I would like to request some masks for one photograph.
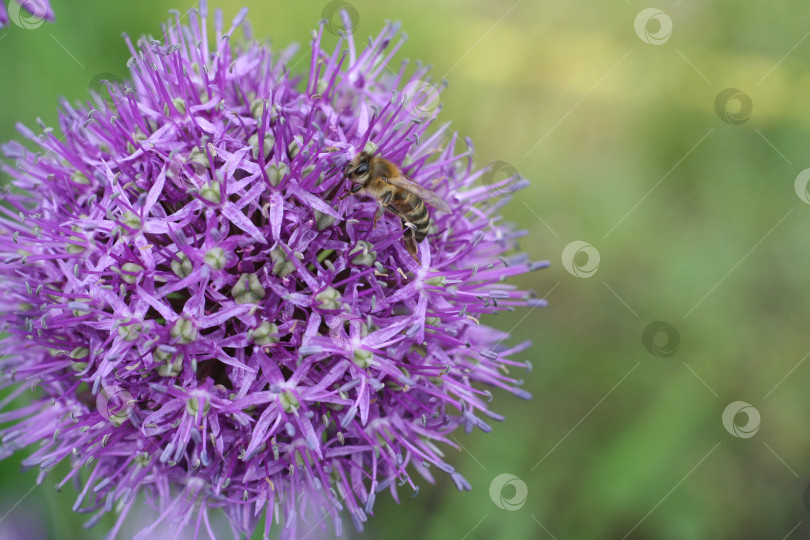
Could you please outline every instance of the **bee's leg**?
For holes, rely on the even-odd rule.
[[[422,264],[417,254],[418,252],[418,245],[414,237],[412,229],[406,227],[403,237],[405,246],[407,250],[414,259],[417,264]]]
[[[395,214],[399,214],[393,207],[389,206],[393,193],[391,192],[387,192],[382,196],[378,202],[378,208],[375,214],[373,219],[372,228],[376,228],[376,225],[379,219],[387,208],[391,209]]]
[[[351,194],[355,194],[361,190],[362,189],[362,185],[358,184],[353,184],[351,188],[344,193],[338,199],[343,200]]]

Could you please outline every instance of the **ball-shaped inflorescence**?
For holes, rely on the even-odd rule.
[[[501,419],[487,408],[493,386],[529,398],[509,373],[530,364],[512,358],[529,344],[506,346],[507,334],[479,324],[480,315],[544,303],[504,282],[505,278],[546,266],[510,253],[519,234],[499,220],[504,191],[477,182],[484,171],[473,169],[471,144],[462,145],[446,125],[427,131],[439,109],[428,111],[400,89],[422,85],[427,70],[419,66],[409,78],[387,66],[401,42],[396,25],[389,25],[361,51],[347,30],[332,53],[321,48],[322,28],[314,34],[309,74],[300,79],[289,74],[292,48],[278,53],[251,39],[242,11],[228,29],[217,12],[213,36],[207,34],[207,9],[203,1],[184,26],[177,15],[164,27],[164,40],[126,41],[132,53],[130,85],[110,85],[110,96],[78,107],[62,102],[58,133],[44,126],[39,134],[20,126],[21,133],[42,148],[35,153],[18,143],[6,143],[4,171],[13,178],[0,209],[0,317],[5,337],[1,384],[10,390],[4,408],[33,386],[37,393],[31,404],[2,413],[0,458],[33,444],[36,448],[24,464],[41,468],[41,479],[59,462],[69,459],[74,468],[58,485],[77,478],[81,489],[74,509],[92,514],[90,525],[114,507],[120,516],[113,534],[140,497],[154,507],[155,524],[207,530],[211,508],[222,508],[236,532],[252,531],[261,522],[266,536],[276,522],[288,538],[332,520],[338,534],[345,514],[361,529],[380,491],[418,490],[414,472],[430,482],[437,470],[450,475],[460,490],[470,486],[444,459],[440,445],[456,446],[448,438],[455,428],[491,430],[484,417]],[[433,215],[433,227],[414,258],[405,250],[401,220],[388,211],[372,226],[378,202],[348,193],[343,167],[364,148],[397,163],[413,181],[430,188],[447,202],[453,213]],[[247,38],[238,42],[232,34],[241,25]],[[509,178],[516,188],[526,181]]]

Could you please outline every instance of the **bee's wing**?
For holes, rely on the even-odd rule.
[[[403,175],[385,178],[386,181],[411,193],[421,198],[425,203],[430,205],[442,212],[452,214],[452,210],[449,206],[439,195],[415,182]]]

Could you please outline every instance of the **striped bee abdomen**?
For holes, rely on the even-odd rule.
[[[403,193],[396,193],[391,203],[397,209],[402,218],[404,224],[408,222],[414,225],[413,233],[415,241],[420,242],[427,236],[430,224],[430,218],[424,201],[416,195],[407,192]]]

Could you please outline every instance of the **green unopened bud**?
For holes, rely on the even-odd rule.
[[[181,115],[185,115],[186,111],[186,105],[184,100],[180,97],[176,97],[172,99],[172,103],[177,110]],[[168,104],[164,104],[164,113],[166,117],[170,116],[170,110]]]
[[[128,141],[126,145],[128,153],[133,154],[139,146],[135,145],[138,144],[142,141],[147,139],[146,135],[139,129],[138,129],[132,137],[136,144]]]
[[[197,330],[194,326],[191,320],[184,317],[181,317],[175,322],[170,331],[170,335],[174,338],[178,340],[179,343],[186,344],[196,341],[197,337]]]
[[[353,360],[356,365],[362,369],[365,369],[369,367],[373,364],[373,352],[362,349],[354,350],[353,356]]]
[[[259,151],[259,142],[258,135],[259,134],[255,133],[248,138],[248,143],[252,148],[252,155],[254,159],[258,159]],[[265,156],[269,154],[273,147],[275,142],[275,139],[272,133],[266,132],[264,137],[264,141],[263,148]]]
[[[232,296],[237,304],[256,303],[265,297],[265,292],[256,274],[242,274],[232,289]]]
[[[206,169],[210,168],[210,162],[207,153],[203,150],[198,147],[194,147],[189,153],[187,161],[198,165],[200,167],[194,167],[195,172],[201,168]]]
[[[75,243],[66,243],[66,249],[67,253],[72,254],[76,254],[84,252],[86,248],[83,244],[85,240],[77,236],[70,236],[69,240],[77,242]]]
[[[138,466],[146,467],[149,463],[151,458],[149,454],[145,452],[140,452],[135,456],[134,461]]]
[[[69,354],[70,359],[79,360],[85,358],[89,355],[90,352],[89,348],[80,346],[73,349]]]
[[[285,412],[290,413],[295,413],[300,406],[300,403],[296,397],[289,391],[285,391],[279,395],[279,400],[282,407]]]
[[[260,121],[262,116],[263,110],[264,110],[266,101],[262,99],[254,99],[251,103],[250,107],[250,111],[251,115],[255,120]]]
[[[200,196],[204,199],[214,204],[220,204],[221,200],[221,195],[220,188],[221,186],[219,181],[214,181],[204,185],[200,190]]]
[[[142,222],[139,216],[131,211],[125,211],[121,217],[121,222],[129,228],[135,230],[141,229]]]
[[[426,279],[425,282],[430,285],[438,286],[442,286],[442,287],[446,284],[446,280],[445,276],[441,275],[440,276],[436,276]]]
[[[126,341],[130,342],[135,341],[138,337],[142,329],[142,325],[139,323],[132,323],[130,319],[126,319],[117,329],[119,336]]]
[[[134,263],[129,262],[123,264],[121,268],[122,272],[121,276],[122,280],[129,284],[133,284],[137,282],[139,278],[141,273],[145,270],[141,265]]]
[[[341,294],[337,290],[330,286],[329,286],[315,296],[315,300],[317,301],[320,308],[328,310],[336,310],[340,308],[341,304]]]
[[[373,245],[366,241],[360,240],[357,244],[349,253],[352,264],[364,266],[372,266],[376,260],[377,254],[373,249]]]
[[[71,176],[71,180],[75,183],[82,185],[88,185],[91,183],[88,177],[79,171],[75,171]]]
[[[226,264],[226,254],[223,248],[219,247],[214,247],[206,252],[204,256],[204,262],[210,267],[215,270],[220,270],[224,268]]]
[[[79,372],[83,371],[87,368],[88,362],[82,361],[88,357],[90,352],[89,348],[85,347],[76,347],[69,353],[69,357],[72,361],[71,363],[71,367],[74,371]]]
[[[174,353],[163,351],[158,349],[153,353],[154,359],[162,363],[158,368],[158,375],[166,377],[174,377],[178,375],[182,372],[183,360],[183,353]]]
[[[278,186],[281,181],[289,174],[289,168],[287,164],[283,163],[274,163],[276,164],[271,164],[266,167],[267,176],[269,181],[272,186]]]
[[[191,274],[193,270],[193,265],[184,252],[180,251],[176,253],[176,259],[172,260],[170,264],[173,272],[180,278],[184,278]]]
[[[288,151],[290,158],[292,158],[296,157],[299,152],[300,152],[301,148],[298,142],[294,140],[288,145]]]
[[[275,335],[280,331],[277,325],[268,321],[263,321],[259,326],[251,331],[251,335],[255,343],[261,346],[279,342],[279,338]]]
[[[271,259],[274,264],[272,272],[275,275],[283,278],[295,272],[295,266],[289,259],[285,251],[279,247],[275,247],[271,252]],[[303,257],[303,255],[295,254],[295,255],[300,261]]]
[[[196,396],[192,396],[186,403],[186,410],[189,415],[193,416],[197,416],[201,410],[203,415],[207,415],[210,409],[210,405],[209,401],[205,398],[200,398]]]
[[[310,165],[303,168],[302,173],[302,179],[306,179],[315,169],[315,165]],[[325,173],[321,172],[315,182],[316,186],[320,185],[323,181],[325,177]]]
[[[317,226],[318,231],[322,231],[331,226],[336,222],[336,218],[330,215],[321,212],[317,210],[314,210],[314,214]]]
[[[375,143],[371,141],[367,141],[367,142],[364,147],[363,151],[368,153],[373,154],[377,151],[378,147],[379,146]]]

